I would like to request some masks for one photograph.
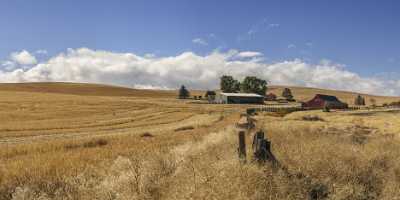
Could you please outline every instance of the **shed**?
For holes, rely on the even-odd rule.
[[[218,97],[218,101],[221,103],[234,104],[264,104],[264,96],[252,93],[220,93]]]
[[[343,109],[348,108],[348,104],[342,102],[335,96],[325,95],[321,94],[317,94],[314,98],[307,102],[303,103],[303,107],[310,108],[322,108],[326,106],[327,106],[332,109]]]
[[[277,99],[277,95],[276,95],[273,93],[269,93],[269,94],[265,96],[265,100],[268,101],[276,101]]]

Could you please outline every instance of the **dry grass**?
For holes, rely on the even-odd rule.
[[[369,111],[337,112],[308,111],[274,116],[262,113],[256,115],[258,128],[263,128],[272,144],[272,151],[283,166],[282,170],[277,170],[268,165],[260,166],[251,162],[251,133],[247,134],[248,152],[248,162],[244,165],[239,163],[237,156],[237,129],[233,126],[247,106],[193,104],[170,97],[136,93],[131,96],[77,95],[20,91],[21,92],[1,91],[0,96],[0,129],[0,199],[311,199],[400,199],[400,154],[399,150],[400,115],[399,111]],[[182,131],[174,131],[183,127],[193,127]],[[322,120],[308,120],[309,115]]]
[[[349,104],[350,105],[354,105],[354,101],[358,94],[358,93],[349,92],[324,89],[312,88],[300,87],[296,87],[290,86],[292,87],[288,87],[291,89],[295,99],[301,101],[307,101],[311,99],[316,95],[314,94],[324,94],[336,96],[342,101]],[[367,105],[371,105],[371,99],[375,99],[376,101],[376,105],[382,105],[385,103],[390,104],[388,103],[399,101],[400,99],[399,97],[391,97],[371,95],[365,94],[361,94],[365,97],[365,101]],[[281,95],[283,90],[286,86],[270,86],[272,87],[268,87],[268,92],[271,92],[276,94],[277,95]]]

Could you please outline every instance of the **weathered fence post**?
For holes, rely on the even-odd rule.
[[[253,151],[255,160],[259,162],[261,164],[266,162],[267,161],[273,162],[272,163],[275,168],[276,167],[279,165],[278,161],[272,153],[271,150],[271,142],[266,139],[263,131],[261,130],[257,132],[256,132],[253,139]]]
[[[246,163],[246,149],[245,136],[245,132],[243,131],[239,131],[238,137],[239,139],[239,147],[238,149],[239,159],[242,163]]]

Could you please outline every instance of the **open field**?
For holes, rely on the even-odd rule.
[[[272,143],[272,152],[287,170],[273,170],[269,165],[261,166],[251,163],[242,166],[237,159],[237,129],[234,125],[247,105],[233,105],[199,104],[191,100],[183,101],[175,99],[175,91],[151,91],[85,84],[53,83],[35,84],[0,84],[0,199],[307,199],[312,195],[332,199],[400,199],[400,139],[400,112],[395,110],[340,112],[324,113],[320,111],[297,112],[278,117],[268,113],[260,113],[256,116],[258,128],[263,128]],[[335,91],[318,91],[314,89],[293,88],[293,93],[300,98],[310,98],[316,93],[335,94]],[[392,97],[374,97],[378,103],[389,103],[399,99]],[[351,102],[354,94],[338,92],[337,96]],[[251,132],[246,139],[250,146]]]

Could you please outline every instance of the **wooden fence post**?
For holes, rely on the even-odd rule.
[[[272,153],[271,150],[271,142],[266,139],[263,131],[261,130],[257,132],[256,132],[253,139],[253,148],[254,158],[261,164],[266,162],[267,161],[273,162],[272,163],[274,167],[278,167],[279,166],[279,162],[278,161]]]
[[[239,139],[239,147],[238,149],[239,159],[242,163],[246,163],[246,149],[245,136],[245,132],[243,131],[239,131],[238,137]]]

